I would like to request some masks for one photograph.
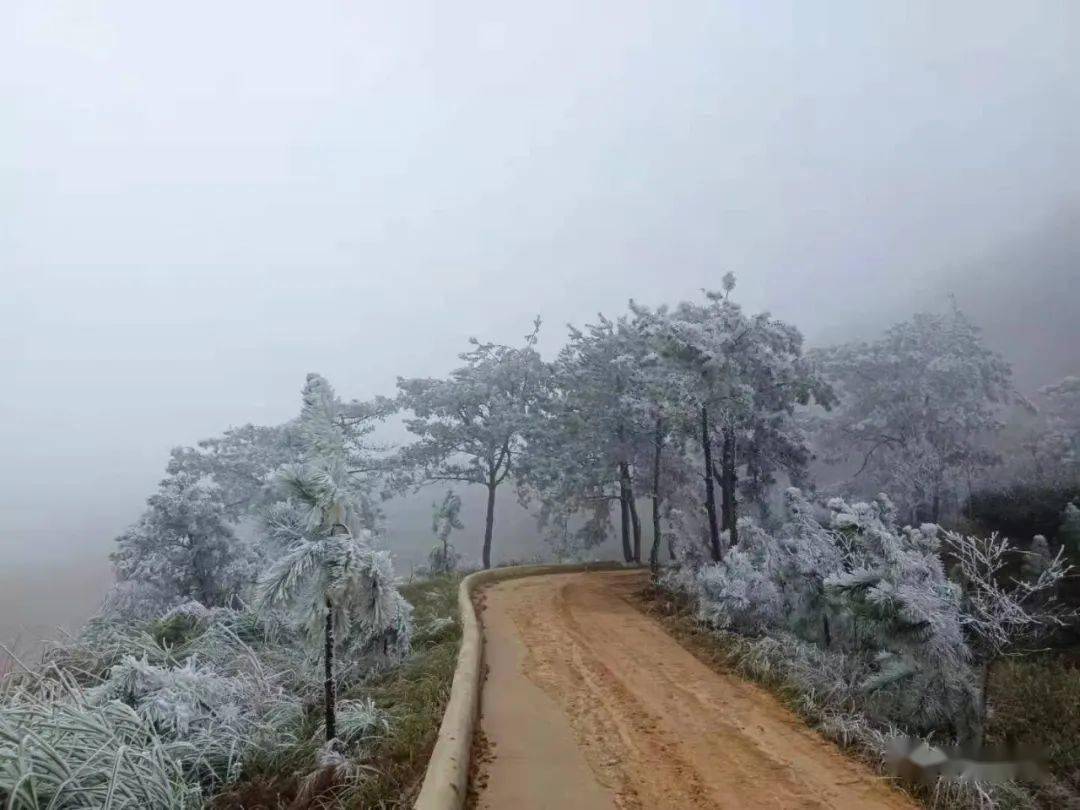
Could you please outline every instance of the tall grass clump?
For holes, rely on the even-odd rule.
[[[0,702],[0,798],[9,808],[161,808],[181,810],[201,806],[203,793],[198,782],[188,778],[189,771],[201,768],[202,754],[197,745],[161,734],[151,721],[123,702],[91,700],[77,682],[56,669],[46,676],[11,676],[6,680]]]

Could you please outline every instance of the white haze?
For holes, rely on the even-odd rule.
[[[538,312],[546,319],[541,348],[550,355],[566,334],[562,324],[622,310],[630,296],[652,304],[694,295],[735,270],[740,301],[793,321],[817,342],[870,333],[917,308],[939,308],[950,291],[970,308],[1031,387],[1076,369],[1076,285],[1080,272],[1080,5],[1073,2],[603,3],[174,3],[8,0],[0,9],[0,539],[0,636],[28,623],[72,622],[91,608],[105,581],[112,537],[137,516],[171,448],[245,422],[276,423],[295,414],[305,372],[321,371],[346,398],[392,392],[396,375],[445,374],[469,336],[517,342]],[[426,534],[427,501],[410,511],[394,507],[403,535]],[[502,531],[528,529],[507,504]]]

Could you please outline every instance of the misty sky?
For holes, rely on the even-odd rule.
[[[330,3],[4,0],[0,13],[0,564],[102,558],[161,475],[168,449],[247,421],[274,423],[296,414],[305,372],[319,370],[348,398],[391,392],[396,375],[444,374],[470,335],[516,342],[538,312],[546,320],[542,349],[549,354],[564,337],[563,323],[621,310],[630,296],[649,303],[682,299],[736,271],[739,300],[791,320],[817,341],[870,332],[918,307],[938,308],[951,290],[990,328],[1002,316],[1022,381],[1043,384],[1074,362],[1080,265],[1080,2],[736,2]],[[1048,314],[1017,307],[1014,290],[1039,286]],[[1060,325],[1051,338],[1031,337],[1043,321]]]

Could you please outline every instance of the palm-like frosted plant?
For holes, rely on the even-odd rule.
[[[335,697],[334,656],[339,634],[346,640],[355,625],[359,637],[352,640],[359,657],[397,658],[408,650],[411,608],[395,589],[389,553],[372,549],[365,530],[360,529],[357,505],[347,469],[345,439],[338,415],[338,404],[328,383],[317,375],[308,375],[300,428],[306,445],[304,463],[286,467],[279,476],[287,497],[269,508],[264,520],[267,534],[283,551],[260,582],[260,603],[263,609],[282,604],[299,608],[310,639],[323,638],[325,723],[327,740],[335,738]]]
[[[387,659],[398,658],[408,650],[410,628],[410,607],[395,589],[388,552],[373,550],[370,545],[355,538],[341,522],[335,522],[329,532],[305,530],[303,511],[290,502],[275,506],[273,529],[292,538],[292,545],[272,566],[261,584],[261,606],[285,604],[299,608],[310,639],[316,639],[322,630],[325,677],[325,706],[327,739],[335,737],[334,705],[335,701],[334,656],[339,636],[346,640],[355,626],[359,636],[352,641],[358,656]]]

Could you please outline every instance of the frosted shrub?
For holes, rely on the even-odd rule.
[[[892,504],[882,495],[872,503],[849,504],[838,498],[829,502],[823,521],[797,489],[787,491],[788,520],[775,538],[749,522],[742,523],[742,541],[719,562],[698,568],[690,586],[702,619],[715,626],[750,635],[787,633],[826,652],[843,656],[841,666],[822,667],[801,644],[791,649],[790,674],[809,690],[842,694],[845,700],[856,702],[874,719],[904,724],[920,732],[944,728],[966,736],[974,725],[977,692],[961,618],[959,589],[946,578],[938,553],[937,527],[898,529]],[[669,578],[669,586],[687,582],[685,571]]]
[[[272,753],[297,742],[285,731],[291,725],[298,725],[303,716],[303,707],[297,698],[290,696],[272,679],[249,674],[231,676],[222,674],[192,658],[177,666],[167,668],[155,666],[129,656],[113,668],[108,679],[86,693],[88,704],[97,706],[117,701],[129,706],[163,738],[194,743],[200,752],[200,769],[196,775],[212,782],[233,779],[245,758],[256,751]]]
[[[824,582],[829,605],[822,620],[832,619],[831,640],[845,650],[873,652],[872,662],[860,685],[872,715],[926,730],[950,727],[965,738],[973,733],[977,721],[978,685],[971,666],[971,654],[963,629],[960,589],[947,579],[939,554],[938,527],[928,524],[921,527],[897,529],[893,507],[884,495],[871,504],[830,503],[833,526],[845,551],[842,569],[829,575]]]
[[[722,563],[706,565],[697,573],[696,584],[699,594],[699,616],[716,627],[737,629],[742,632],[759,633],[782,623],[783,598],[775,565],[777,555],[766,553],[763,545],[746,537],[738,549],[730,551]]]

